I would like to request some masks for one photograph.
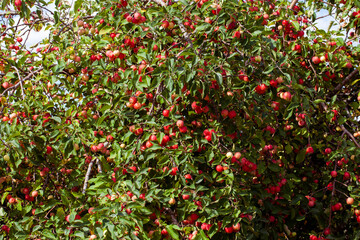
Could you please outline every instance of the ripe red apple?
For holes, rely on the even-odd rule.
[[[182,120],[178,120],[176,123],[176,125],[180,128],[184,126],[184,121]]]
[[[35,198],[36,197],[38,196],[38,191],[35,190],[31,192],[31,196]]]
[[[324,235],[330,235],[331,231],[330,228],[325,228],[324,231]]]
[[[190,197],[190,195],[183,194],[182,196],[183,200],[188,200]]]
[[[170,111],[166,109],[164,110],[163,111],[163,116],[165,117],[169,117]]]
[[[312,147],[310,145],[308,148],[307,146],[306,153],[307,154],[312,154],[314,151]]]
[[[216,166],[216,171],[219,172],[223,172],[224,170],[223,166],[219,165]]]
[[[108,135],[106,138],[108,142],[111,142],[115,139],[111,136],[113,135]]]
[[[347,62],[345,66],[345,67],[349,69],[352,68],[352,64],[349,62]]]
[[[313,57],[312,58],[312,62],[315,64],[319,64],[321,61],[319,57],[315,56]]]
[[[161,232],[161,234],[165,236],[166,235],[168,235],[168,231],[166,229],[162,229]]]
[[[331,171],[331,176],[334,178],[338,177],[337,176],[337,172],[335,171]]]
[[[234,231],[239,231],[240,229],[240,225],[241,227],[240,223],[238,223],[232,226]]]
[[[225,227],[225,232],[229,234],[231,234],[233,231],[234,230],[232,226],[228,227]]]
[[[142,104],[138,102],[136,102],[133,106],[133,108],[137,110],[141,108],[142,106]]]
[[[141,16],[141,14],[137,12],[134,14],[134,19],[139,20],[140,20]]]

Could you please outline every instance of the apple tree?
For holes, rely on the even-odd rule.
[[[359,71],[360,49],[358,42],[360,22],[360,2],[356,0],[309,0],[305,1],[267,0],[75,0],[2,0],[0,18],[0,239],[311,239],[358,239],[360,235],[359,144]],[[28,43],[39,30],[48,35],[34,46]],[[332,19],[326,31],[317,25],[326,15]]]

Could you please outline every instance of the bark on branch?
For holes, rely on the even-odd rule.
[[[344,126],[345,125],[342,125],[340,126],[343,131],[344,132],[348,135],[357,147],[360,148],[360,144],[358,143],[353,135],[353,134],[350,133]]]
[[[85,174],[85,178],[82,192],[84,195],[88,186],[88,181],[89,181],[92,168],[93,165],[96,160],[97,159],[93,159],[89,164],[86,175]]]
[[[289,9],[293,9],[293,8],[296,4],[298,1],[299,0],[293,0],[290,5],[289,8]]]
[[[175,211],[171,210],[173,209],[168,208],[164,209],[167,211],[165,212],[168,212],[171,218],[172,224],[175,225],[179,226],[179,223],[175,215]]]
[[[333,92],[333,94],[337,93],[351,78],[359,72],[358,69],[354,69],[343,81],[336,86]]]

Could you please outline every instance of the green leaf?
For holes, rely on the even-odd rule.
[[[271,171],[275,172],[279,172],[281,169],[278,165],[274,164],[270,164],[268,167]]]
[[[180,239],[178,233],[174,230],[172,225],[168,225],[167,227],[166,225],[166,228],[169,234],[172,238],[173,239],[178,240]]]
[[[306,150],[304,149],[302,150],[300,150],[297,155],[296,158],[296,163],[300,163],[304,161],[306,153]]]
[[[1,10],[4,10],[7,5],[9,4],[10,0],[2,0]]]
[[[42,231],[42,235],[48,238],[49,239],[56,239],[55,235],[51,232],[50,231],[49,229],[45,229]]]
[[[222,87],[223,82],[223,78],[221,74],[219,73],[215,73],[215,77],[220,87],[221,85]]]
[[[52,119],[58,123],[61,123],[62,121],[60,117],[52,117]]]
[[[64,150],[65,157],[67,157],[71,154],[74,149],[74,144],[73,139],[70,139],[70,140],[66,142]]]
[[[59,16],[58,11],[56,11],[54,13],[54,17],[55,23],[56,25],[59,21]]]
[[[74,6],[74,12],[77,13],[80,6],[82,5],[83,1],[84,0],[76,0]]]
[[[102,28],[99,32],[99,35],[103,35],[108,33],[112,31],[112,28],[110,27],[106,27]]]

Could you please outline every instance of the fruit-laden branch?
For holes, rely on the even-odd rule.
[[[6,89],[1,93],[3,94],[0,94],[0,97],[2,97],[6,94],[5,93],[13,89],[16,89],[23,84],[21,83],[31,78],[31,76],[32,76],[37,73],[43,70],[44,68],[42,67],[33,72],[29,73],[26,77],[21,80],[20,78],[19,81],[19,82],[14,85],[13,86]],[[48,67],[50,68],[54,66],[56,65],[54,64],[50,66]]]
[[[358,69],[354,69],[343,81],[336,86],[332,94],[334,94],[338,92],[353,76],[359,72],[359,70]]]
[[[357,147],[360,148],[360,145],[356,140],[353,135],[353,134],[350,133],[344,126],[345,125],[342,125],[340,126],[343,132],[348,135]],[[320,103],[324,110],[327,111],[328,108],[326,104],[322,102],[323,103]]]
[[[185,27],[179,18],[175,17],[174,19],[176,20],[182,33],[183,33],[183,35],[186,41],[190,44],[191,48],[193,48],[193,44],[191,40],[188,32],[187,32]],[[163,7],[166,7],[167,5],[166,3],[161,0],[153,0],[154,2]]]
[[[88,186],[88,181],[89,181],[92,168],[93,165],[96,160],[97,159],[93,159],[89,164],[86,175],[85,174],[85,178],[82,192],[84,195]]]
[[[344,126],[345,125],[342,125],[340,126],[343,131],[349,136],[357,147],[360,148],[360,145],[356,140],[353,135],[353,134],[350,133]]]

